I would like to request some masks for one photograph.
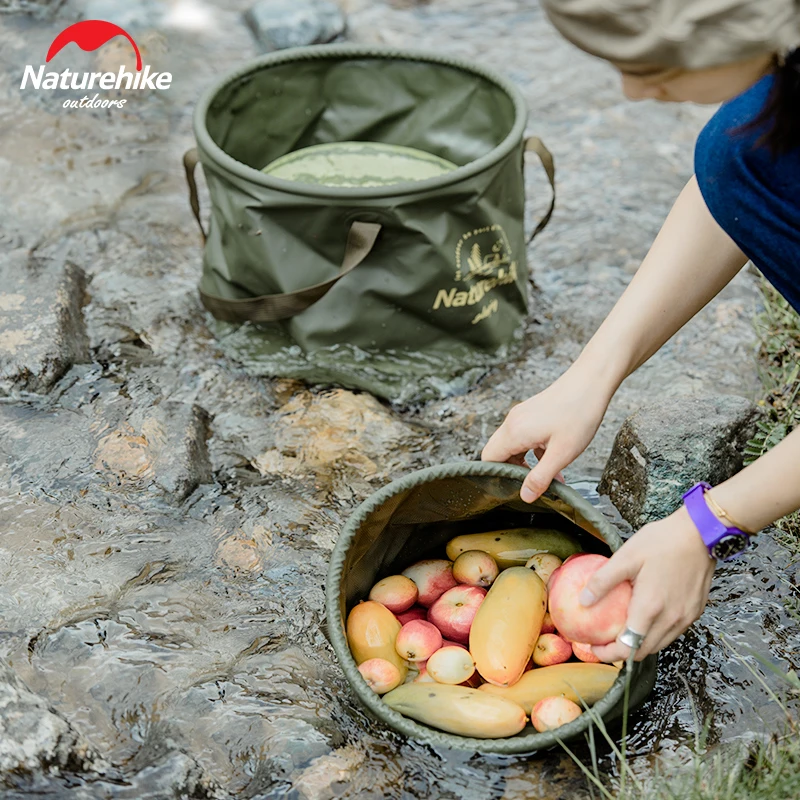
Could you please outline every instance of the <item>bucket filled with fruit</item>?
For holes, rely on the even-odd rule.
[[[439,746],[490,753],[530,753],[584,733],[597,718],[609,723],[622,715],[626,699],[630,709],[642,702],[655,683],[655,655],[633,665],[599,663],[589,645],[611,643],[624,625],[631,587],[625,583],[592,608],[582,608],[577,599],[589,576],[623,543],[614,525],[576,491],[556,481],[533,505],[522,502],[518,495],[527,470],[519,466],[485,462],[461,462],[421,470],[389,484],[357,507],[334,548],[328,576],[326,603],[330,638],[348,681],[361,702],[381,721],[417,741]]]

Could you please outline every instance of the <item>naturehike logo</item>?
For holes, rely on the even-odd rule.
[[[37,69],[31,65],[26,65],[20,88],[25,89],[29,82],[33,89],[54,90],[58,89],[79,91],[97,89],[106,90],[167,90],[170,86],[173,76],[167,72],[151,72],[149,64],[143,67],[141,53],[134,39],[122,28],[110,22],[99,20],[84,20],[68,27],[57,36],[47,52],[46,63],[50,61],[69,44],[73,43],[86,52],[98,49],[117,36],[124,36],[130,43],[136,55],[136,73],[130,72],[121,65],[118,72],[73,72],[68,69],[58,72],[45,72],[44,64]],[[64,100],[64,108],[123,108],[127,99],[100,99],[97,93],[90,99],[88,95],[79,100]]]
[[[473,306],[482,302],[487,294],[499,286],[515,283],[518,275],[517,262],[513,260],[510,244],[502,226],[496,224],[473,230],[463,235],[457,244],[455,256],[456,268],[454,279],[458,285],[450,289],[439,289],[433,304],[433,310]],[[472,324],[477,324],[499,310],[498,300],[494,298],[479,310],[472,320]]]

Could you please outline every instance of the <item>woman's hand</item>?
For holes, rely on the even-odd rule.
[[[482,461],[510,462],[525,466],[524,455],[532,449],[539,460],[527,476],[520,493],[523,501],[532,502],[546,490],[554,478],[560,478],[560,471],[585,450],[597,431],[615,388],[603,389],[600,377],[594,376],[578,362],[543,392],[513,407],[502,424],[489,440],[482,452]]]
[[[628,612],[627,627],[646,636],[635,657],[637,661],[664,648],[684,632],[702,613],[706,605],[716,561],[710,557],[707,549],[685,508],[681,508],[668,517],[645,526],[625,543],[612,557],[609,562],[593,575],[580,599],[582,604],[589,606],[604,596],[615,586],[627,579],[633,583],[633,593]],[[617,641],[608,645],[592,647],[596,656],[606,663],[627,659],[630,647]]]

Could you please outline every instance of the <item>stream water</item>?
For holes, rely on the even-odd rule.
[[[142,51],[176,76],[170,92],[130,96],[125,111],[63,111],[58,94],[18,91],[23,65],[38,63],[80,4],[62,3],[58,16],[0,15],[0,189],[0,256],[5,262],[31,251],[42,264],[74,263],[88,278],[83,317],[89,352],[42,394],[12,391],[0,402],[0,656],[101,758],[72,760],[61,771],[5,772],[0,777],[3,798],[452,798],[513,800],[588,796],[584,778],[566,755],[556,751],[526,759],[437,752],[406,740],[367,717],[349,690],[324,634],[324,582],[332,543],[355,505],[394,477],[444,461],[475,457],[510,405],[546,385],[566,367],[621,291],[691,169],[691,143],[708,110],[624,104],[613,75],[555,38],[535,3],[438,0],[425,4],[355,0],[346,3],[351,40],[431,47],[488,62],[512,75],[534,110],[529,128],[551,142],[559,166],[560,208],[532,251],[533,308],[521,356],[491,371],[471,390],[416,406],[389,406],[363,394],[252,377],[220,349],[195,294],[201,247],[186,201],[179,157],[192,144],[191,111],[201,89],[257,52],[238,0],[142,2],[135,30]],[[765,534],[747,557],[720,568],[704,618],[661,656],[657,688],[631,724],[630,750],[637,775],[652,778],[655,756],[681,760],[695,742],[698,720],[708,719],[711,751],[780,731],[785,719],[769,692],[783,692],[783,683],[760,659],[781,672],[800,667],[800,629],[788,609],[796,599],[797,563],[775,537]],[[744,273],[620,391],[592,447],[567,472],[567,478],[624,527],[614,511],[593,489],[620,422],[631,410],[654,398],[719,391],[752,396],[757,385],[751,319],[757,300],[754,276]],[[113,42],[95,54],[74,53],[78,70],[125,57]],[[531,220],[547,203],[541,183],[530,178]],[[614,773],[614,757],[601,746],[600,770]]]

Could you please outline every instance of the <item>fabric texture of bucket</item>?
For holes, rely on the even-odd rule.
[[[607,554],[617,550],[623,543],[616,529],[602,514],[572,488],[554,481],[546,493],[533,504],[522,503],[518,494],[528,470],[518,466],[485,462],[460,462],[429,468],[396,480],[367,499],[355,511],[342,532],[333,551],[326,585],[326,607],[330,640],[349,683],[362,704],[383,723],[413,739],[434,746],[497,754],[532,753],[585,733],[592,722],[588,712],[554,732],[537,733],[531,725],[515,736],[501,739],[474,739],[442,732],[408,718],[390,709],[362,678],[349,649],[345,632],[347,613],[361,600],[366,599],[373,584],[385,576],[396,574],[422,558],[443,557],[445,544],[456,535],[518,527],[554,527],[577,534],[586,550]],[[630,674],[629,708],[634,708],[648,696],[655,682],[657,657],[653,655],[635,664]],[[625,666],[610,691],[593,706],[593,712],[609,723],[621,717],[627,670]]]
[[[526,314],[528,273],[525,253],[523,157],[526,149],[537,151],[553,184],[553,161],[538,139],[522,139],[527,115],[521,94],[509,81],[480,66],[431,53],[340,45],[285,50],[254,61],[210,89],[198,103],[194,120],[197,148],[185,157],[192,207],[201,221],[194,171],[201,162],[211,201],[210,224],[205,243],[200,291],[204,305],[219,319],[237,326],[220,329],[223,345],[252,372],[337,382],[392,397],[392,380],[409,371],[414,380],[454,374],[504,357]],[[456,165],[456,169],[438,176],[386,186],[330,186],[288,181],[262,171],[265,166],[290,153],[317,144],[368,141],[414,148]],[[272,358],[288,349],[308,360]],[[543,227],[552,212],[552,205],[535,232]]]

